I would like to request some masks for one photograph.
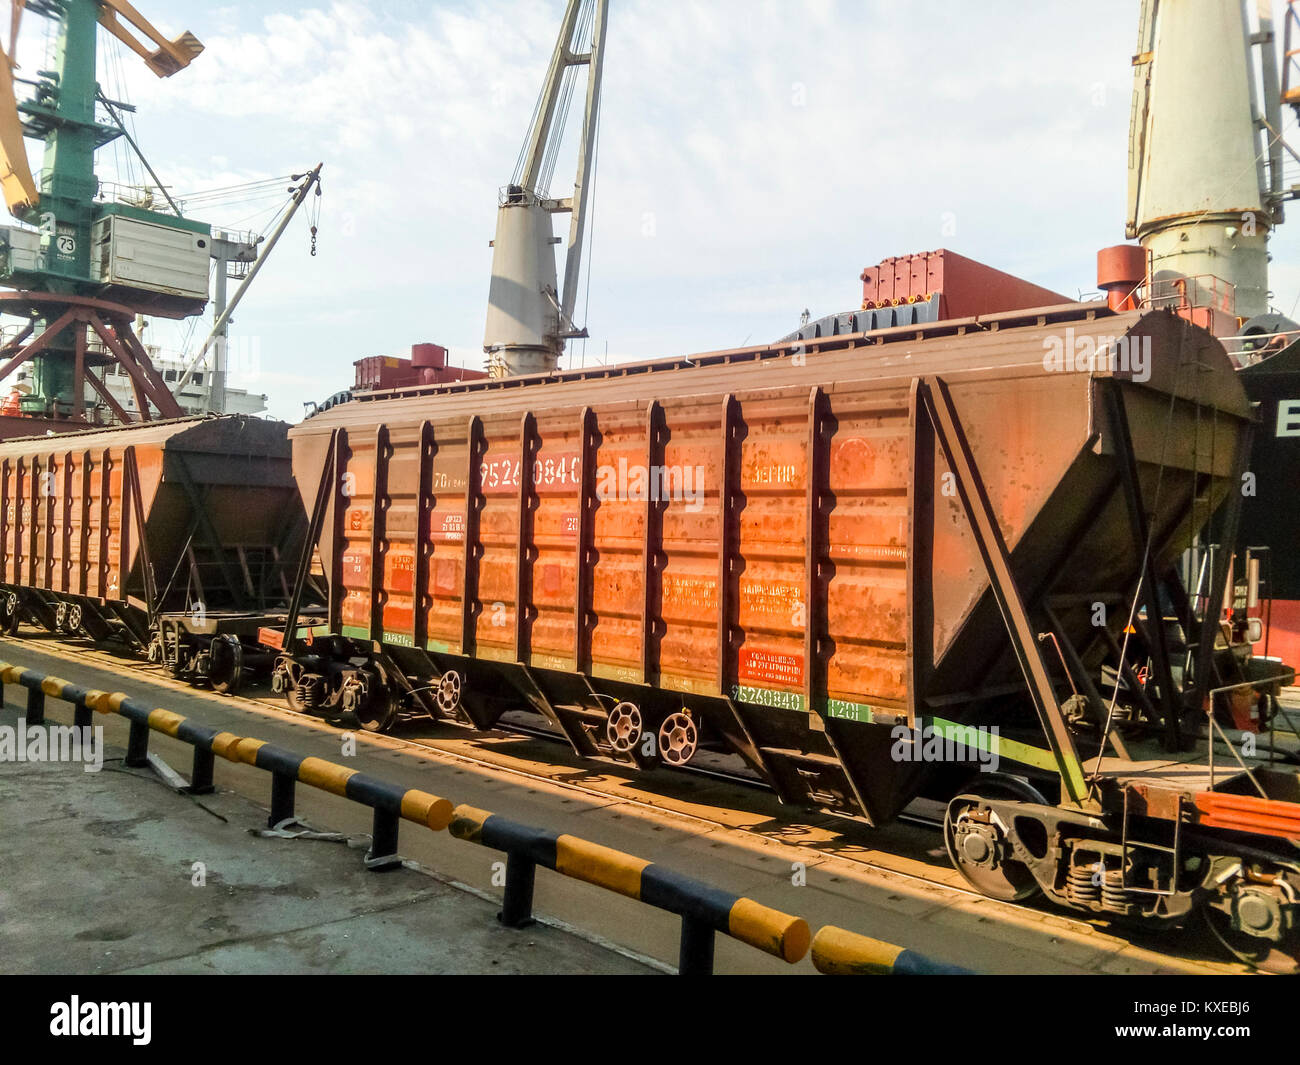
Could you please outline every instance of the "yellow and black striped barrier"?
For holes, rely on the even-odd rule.
[[[147,766],[149,736],[156,731],[193,746],[194,758],[189,793],[212,793],[215,757],[256,767],[272,774],[271,828],[293,820],[297,782],[370,806],[374,811],[374,831],[367,866],[378,869],[397,865],[398,828],[403,819],[506,853],[506,881],[500,920],[511,928],[531,923],[535,870],[538,865],[680,916],[679,972],[684,975],[711,974],[713,967],[715,933],[720,932],[792,964],[811,952],[815,968],[826,974],[965,975],[968,970],[938,962],[912,951],[833,926],[825,926],[812,939],[807,921],[693,879],[640,858],[566,834],[526,825],[416,789],[405,789],[332,762],[304,756],[258,740],[201,725],[171,711],[151,707],[124,694],[82,688],[59,678],[0,662],[0,707],[5,684],[27,690],[26,721],[33,726],[44,723],[46,696],[72,704],[76,727],[90,727],[96,712],[123,716],[131,725],[125,764],[135,767]]]
[[[821,927],[812,943],[812,962],[819,972],[830,975],[974,975],[971,971],[934,960],[908,949],[833,926]]]
[[[47,695],[73,704],[76,727],[90,726],[94,712],[119,715],[131,723],[125,765],[136,767],[147,765],[149,735],[154,730],[191,745],[195,752],[189,792],[196,794],[212,793],[215,756],[255,766],[272,773],[271,828],[294,818],[295,785],[299,782],[358,802],[374,810],[372,844],[365,861],[370,869],[390,868],[401,862],[397,852],[400,820],[406,819],[440,832],[451,820],[452,802],[416,789],[406,789],[319,758],[308,757],[256,740],[204,726],[165,709],[152,708],[124,694],[81,688],[63,680],[0,662],[0,700],[4,684],[20,685],[28,691],[27,722],[40,725],[44,720],[44,700]]]
[[[793,964],[803,958],[809,948],[810,930],[806,921],[677,873],[643,859],[568,835],[517,823],[483,810],[461,804],[454,809],[449,831],[458,838],[507,853],[506,879],[500,920],[508,926],[519,927],[531,922],[535,870],[538,865],[681,916],[679,974],[705,975],[713,973],[714,933],[720,932]]]

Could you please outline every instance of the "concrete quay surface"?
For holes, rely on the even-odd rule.
[[[126,769],[122,749],[107,749],[100,772],[87,772],[79,763],[29,762],[0,764],[0,971],[10,974],[483,974],[629,974],[655,971],[625,953],[544,923],[516,932],[499,925],[494,902],[411,867],[378,874],[364,869],[362,840],[334,841],[264,837],[253,833],[266,825],[266,811],[232,790],[197,798],[177,793],[150,769]],[[11,704],[0,713],[0,727],[15,727],[19,716]]]

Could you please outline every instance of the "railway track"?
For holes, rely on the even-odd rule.
[[[752,775],[692,763],[677,768],[679,772],[769,794],[773,791],[767,783]],[[564,737],[550,729],[528,725],[515,720],[506,720],[512,715],[506,715],[498,725],[499,730],[529,736],[567,748],[567,742]],[[942,816],[927,816],[919,813],[904,811],[895,820],[942,832],[944,822]],[[968,891],[965,893],[978,897],[978,893]]]
[[[409,720],[391,734],[379,736],[336,724],[314,714],[293,710],[279,696],[254,691],[236,696],[217,695],[172,677],[164,667],[122,656],[87,642],[81,645],[41,638],[45,634],[33,631],[7,641],[65,661],[139,676],[147,681],[204,697],[241,704],[280,718],[344,732],[352,731],[388,748],[423,754],[534,785],[557,787],[576,795],[618,803],[651,816],[671,815],[711,831],[739,832],[769,844],[797,847],[830,860],[844,862],[862,872],[1006,911],[1006,915],[1031,913],[1067,936],[1095,938],[1099,935],[1163,955],[1181,971],[1208,974],[1239,974],[1251,971],[1241,964],[1168,953],[1169,940],[1143,929],[1118,930],[1109,921],[1068,913],[1042,902],[1010,904],[996,902],[965,885],[946,860],[939,865],[917,857],[937,844],[943,818],[912,809],[895,819],[906,824],[892,828],[894,840],[910,837],[912,857],[889,854],[877,859],[859,851],[878,852],[880,838],[865,843],[862,826],[847,819],[821,814],[772,814],[776,801],[769,787],[757,779],[715,767],[689,766],[685,775],[655,774],[656,792],[639,790],[633,776],[621,777],[616,766],[601,764],[599,776],[586,783],[563,778],[566,771],[591,766],[570,754],[562,737],[544,728],[513,720],[488,733],[469,733],[457,726],[428,722],[440,735],[412,734],[424,721]],[[727,790],[735,805],[713,807],[688,793],[689,787],[658,787],[678,775]],[[537,761],[496,749],[522,739],[564,749],[568,756],[559,762],[551,752]],[[838,836],[843,845],[820,845],[814,840],[792,841],[792,831],[807,830],[810,821],[819,825],[835,824],[827,834]],[[734,813],[744,810],[772,815],[772,825],[738,825]]]

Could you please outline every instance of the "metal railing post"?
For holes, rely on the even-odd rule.
[[[204,795],[214,793],[214,755],[210,749],[195,745],[190,787],[186,790],[191,794]]]
[[[28,725],[41,725],[45,723],[45,696],[43,691],[38,688],[28,688],[26,718]]]
[[[501,911],[498,916],[503,925],[513,928],[521,928],[533,923],[532,912],[536,866],[532,859],[517,850],[507,854],[505,886]]]
[[[268,820],[268,826],[272,828],[286,821],[292,820],[295,815],[295,788],[296,782],[295,777],[276,772],[272,774],[271,811]]]
[[[373,813],[372,836],[372,845],[366,857],[366,866],[373,871],[385,871],[399,867],[400,863],[398,852],[400,817],[392,811],[376,806]]]
[[[714,974],[715,931],[710,925],[693,917],[683,916],[681,920],[681,933],[679,951],[679,965],[678,974],[682,976],[709,976]]]
[[[138,768],[148,765],[148,755],[150,728],[147,722],[131,720],[130,727],[127,752],[124,764],[129,767]]]

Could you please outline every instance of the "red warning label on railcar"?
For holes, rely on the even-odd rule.
[[[739,653],[738,674],[741,679],[786,687],[799,687],[804,683],[804,659],[802,655],[789,655],[767,651],[742,648]]]

